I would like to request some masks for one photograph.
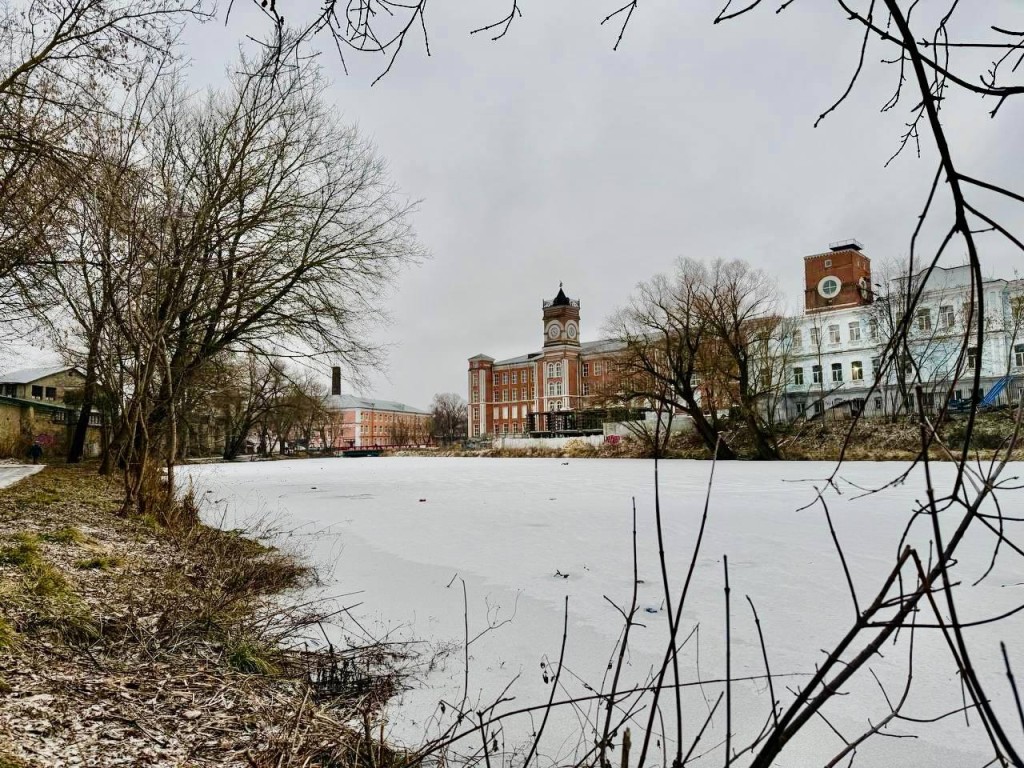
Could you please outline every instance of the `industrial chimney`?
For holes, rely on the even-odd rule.
[[[336,366],[332,368],[332,395],[341,396],[341,367]]]

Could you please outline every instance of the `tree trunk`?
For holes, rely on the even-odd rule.
[[[96,393],[96,365],[97,343],[93,341],[88,352],[82,400],[77,421],[68,450],[66,461],[70,464],[77,463],[82,460],[88,431],[90,417]]]

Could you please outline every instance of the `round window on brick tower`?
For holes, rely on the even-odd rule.
[[[830,299],[835,297],[839,292],[841,288],[841,283],[836,277],[830,276],[826,276],[819,281],[818,286],[818,292],[823,298]]]

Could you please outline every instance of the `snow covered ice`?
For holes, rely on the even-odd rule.
[[[668,629],[654,523],[653,462],[617,460],[368,458],[193,466],[186,472],[211,503],[206,519],[233,527],[261,515],[279,516],[278,527],[293,530],[334,582],[334,593],[347,593],[361,624],[380,636],[418,640],[449,651],[442,664],[391,705],[388,729],[392,739],[415,746],[451,722],[451,706],[464,697],[464,582],[469,624],[469,701],[474,711],[490,704],[511,684],[495,713],[546,703],[561,644],[564,603],[568,595],[568,641],[556,701],[606,689],[609,665],[624,623],[611,602],[627,609],[633,587],[632,508],[637,499],[638,609],[620,689],[644,683],[662,662]],[[744,749],[762,730],[771,712],[760,645],[746,595],[759,613],[777,697],[785,705],[856,619],[848,587],[820,504],[810,504],[834,463],[734,463],[717,465],[707,531],[681,621],[680,678],[695,684],[683,689],[684,741],[692,741],[724,686],[713,681],[725,677],[723,555],[728,555],[731,606],[734,748]],[[881,487],[906,467],[900,464],[850,463],[839,471],[841,495],[829,494],[829,506],[863,609],[872,599],[898,555],[898,546],[917,500],[924,497],[923,473],[916,468],[906,483],[866,497],[859,488]],[[993,754],[977,715],[960,713],[933,723],[894,722],[886,731],[915,738],[874,737],[857,749],[856,766],[982,766]],[[831,727],[819,717],[786,746],[777,766],[821,766],[845,746],[833,729],[851,741],[890,712],[880,687],[865,670],[822,710]],[[674,597],[681,590],[705,499],[711,462],[669,461],[660,464],[662,510],[669,579]],[[979,528],[965,538],[952,576],[963,585],[959,604],[965,623],[1007,611],[1023,602],[1020,558],[1005,548],[990,576],[974,587],[992,558],[995,537]],[[938,629],[914,633],[914,678],[903,714],[926,721],[963,706],[958,673]],[[999,649],[1001,639],[1024,679],[1023,618],[965,629],[976,667],[1006,727],[1019,728]],[[540,748],[545,762],[566,762],[592,745],[602,710],[594,699],[553,712]],[[898,700],[905,684],[910,632],[887,643],[870,664],[891,700]],[[725,724],[723,703],[696,749],[693,765],[722,765]],[[539,726],[540,711],[502,721],[501,744],[508,751]],[[660,702],[669,739],[648,755],[648,764],[674,751],[674,695],[666,690]],[[911,541],[927,554],[930,529],[923,519],[911,530]],[[1023,492],[1007,490],[1000,496],[1006,515],[1019,508]],[[634,762],[648,711],[642,710],[632,726]],[[953,466],[933,466],[939,488],[949,487]]]

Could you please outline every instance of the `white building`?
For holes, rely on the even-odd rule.
[[[1024,393],[1024,280],[985,279],[983,286],[985,343],[979,353],[976,343],[969,342],[965,354],[962,341],[969,327],[976,333],[977,309],[971,307],[972,284],[970,267],[936,268],[926,279],[910,325],[907,345],[901,349],[888,349],[908,305],[907,280],[899,277],[884,286],[871,282],[870,261],[855,241],[836,244],[831,251],[805,258],[805,307],[803,315],[787,320],[789,339],[779,350],[787,381],[778,411],[781,418],[813,417],[830,411],[841,414],[890,415],[916,410],[915,389],[921,385],[924,409],[935,410],[950,396],[959,401],[970,398],[975,366],[981,367],[981,385],[975,399],[991,404],[1017,403]],[[921,271],[909,283],[914,293],[926,275]]]

